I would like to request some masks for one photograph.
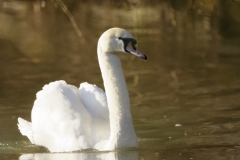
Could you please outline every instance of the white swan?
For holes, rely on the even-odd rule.
[[[133,147],[138,147],[138,142],[133,125],[128,92],[119,57],[114,53],[121,52],[134,55],[146,60],[148,58],[135,47],[136,41],[132,35],[126,30],[118,28],[112,28],[102,34],[98,42],[98,46],[97,50],[99,63],[104,83],[106,94],[99,88],[97,86],[86,83],[81,83],[79,89],[74,86],[68,84],[64,81],[58,81],[52,82],[44,86],[42,90],[37,93],[37,97],[34,103],[31,116],[32,123],[18,117],[18,127],[22,135],[27,136],[32,143],[38,145],[47,147],[52,152],[66,152],[90,148],[94,148],[101,151],[108,150],[114,150],[118,148]]]

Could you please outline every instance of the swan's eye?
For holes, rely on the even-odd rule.
[[[131,41],[133,45],[136,45],[137,43],[138,42],[134,39],[131,40]]]
[[[122,40],[124,44],[124,48],[125,52],[129,53],[130,52],[126,50],[126,48],[131,41],[132,48],[135,50],[136,50],[135,44],[136,46],[137,42],[134,38],[125,38],[119,37],[117,38]]]

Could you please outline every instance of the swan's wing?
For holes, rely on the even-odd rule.
[[[79,92],[80,94],[81,100],[84,105],[89,112],[92,116],[97,118],[109,119],[109,113],[107,103],[107,98],[105,92],[101,89],[99,88],[95,85],[90,84],[86,82],[80,84]]]
[[[109,112],[107,104],[107,98],[105,92],[101,89],[96,86],[97,85],[92,85],[85,82],[86,83],[81,83],[80,86],[79,91],[81,100],[84,105],[88,111],[92,118],[91,128],[92,140],[94,140],[94,143],[102,144],[106,142],[106,140],[108,140],[110,135]]]
[[[61,152],[77,150],[88,148],[92,147],[90,136],[91,117],[81,101],[78,88],[67,84],[65,81],[56,81],[44,86],[42,90],[37,93],[37,98],[34,103],[34,106],[32,110],[32,129],[34,133],[33,140],[35,144],[44,146],[48,148],[51,152]]]

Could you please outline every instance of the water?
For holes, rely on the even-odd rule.
[[[68,16],[61,8],[57,2],[41,1],[4,1],[0,2],[0,159],[118,159],[162,160],[177,159],[181,160],[192,159],[198,159],[227,160],[240,158],[240,98],[240,45],[240,29],[239,9],[240,3],[231,1],[227,2],[181,1],[172,2],[162,1],[108,1],[94,2],[70,1],[65,3],[71,12],[84,37],[79,37]],[[133,119],[137,135],[139,139],[139,148],[113,152],[98,152],[91,150],[82,151],[74,153],[52,154],[45,148],[33,145],[23,136],[19,132],[16,125],[18,116],[30,120],[31,110],[35,97],[36,92],[40,90],[43,85],[53,81],[62,79],[76,86],[86,81],[103,88],[101,76],[97,61],[96,48],[98,38],[106,29],[117,26],[128,30],[137,38],[139,49],[149,57],[147,62],[132,56],[120,55],[130,95]]]

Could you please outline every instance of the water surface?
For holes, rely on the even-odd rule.
[[[58,1],[4,1],[0,2],[0,159],[7,159],[118,159],[165,160],[174,159],[201,159],[224,160],[240,158],[240,63],[240,26],[239,11],[240,3],[232,1],[226,2],[213,1],[206,3],[202,1],[178,1],[174,2],[162,1],[105,1],[98,2],[92,1],[74,1],[64,2],[75,19],[76,23],[83,35],[79,37],[69,17],[61,8]],[[98,38],[104,31],[112,27],[120,27],[129,30],[138,41],[138,48],[149,57],[147,62],[132,56],[120,55],[129,91],[134,124],[139,141],[139,149],[111,152],[97,152],[92,150],[82,151],[76,153],[52,154],[45,148],[33,145],[23,136],[19,132],[17,128],[17,117],[31,120],[31,109],[37,92],[41,89],[43,85],[53,81],[62,79],[76,86],[86,81],[103,88],[103,84],[97,60],[96,49]]]

